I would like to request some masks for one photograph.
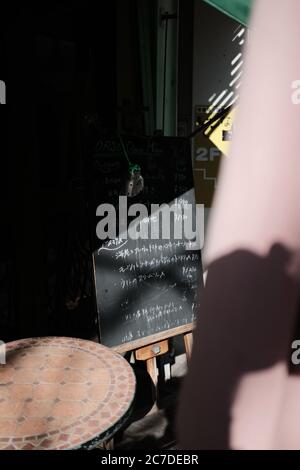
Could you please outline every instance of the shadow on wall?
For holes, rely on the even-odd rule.
[[[231,412],[235,390],[242,377],[251,372],[266,370],[277,363],[290,361],[291,347],[296,322],[300,288],[299,283],[290,273],[292,254],[281,245],[275,244],[266,258],[247,251],[236,251],[215,261],[210,265],[206,285],[201,297],[201,308],[199,312],[192,359],[187,377],[183,386],[177,420],[178,435],[181,449],[230,449],[230,437]]]

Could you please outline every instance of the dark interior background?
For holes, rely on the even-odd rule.
[[[0,247],[0,338],[5,341],[20,337],[46,335],[64,335],[88,338],[95,333],[95,311],[91,261],[91,254],[94,248],[90,231],[94,229],[89,222],[89,210],[87,193],[89,156],[99,134],[109,131],[144,135],[148,109],[143,98],[141,67],[140,35],[137,20],[138,0],[110,0],[97,3],[87,1],[74,3],[70,1],[53,2],[47,1],[33,8],[27,3],[19,7],[9,6],[3,16],[0,34],[0,79],[5,79],[7,86],[7,106],[1,108],[1,175],[0,200],[3,240]],[[179,0],[178,93],[178,118],[188,115],[192,105],[193,0]],[[156,0],[147,0],[149,31],[155,31]],[[145,51],[152,62],[155,76],[156,43],[154,34]]]

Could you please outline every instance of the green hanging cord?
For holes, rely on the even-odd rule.
[[[130,164],[129,167],[129,172],[132,173],[140,173],[141,169],[141,167],[137,164]]]
[[[129,159],[127,151],[122,138],[120,134],[119,137],[119,138],[121,145],[124,155],[127,160],[129,164],[129,166],[132,165]]]
[[[140,166],[136,164],[131,163],[130,159],[129,159],[127,151],[123,140],[121,136],[122,135],[119,135],[119,139],[121,144],[122,150],[125,157],[128,162],[129,166],[129,171],[131,174],[134,173],[140,172],[141,170]]]

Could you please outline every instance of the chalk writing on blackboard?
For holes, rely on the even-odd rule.
[[[193,249],[194,244],[198,249],[202,249],[204,244],[204,207],[202,204],[196,205],[194,201],[190,204],[191,195],[187,193],[175,200],[170,204],[151,204],[151,212],[149,216],[147,205],[139,203],[132,204],[128,207],[126,196],[119,196],[119,201],[118,212],[113,204],[103,203],[96,208],[96,215],[100,217],[100,221],[97,223],[96,230],[97,237],[101,240],[112,239],[123,240],[129,238],[147,240],[157,240],[161,238],[167,240],[171,238],[185,240],[186,249]],[[128,217],[134,217],[133,221],[128,222]],[[119,226],[119,233],[117,237],[117,229]]]

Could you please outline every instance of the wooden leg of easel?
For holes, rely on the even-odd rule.
[[[139,349],[135,350],[135,356],[137,360],[142,360],[146,362],[147,371],[151,378],[154,385],[153,396],[154,400],[157,400],[158,394],[158,370],[157,366],[156,357],[164,354],[168,352],[168,340],[164,340],[157,343],[146,346]]]
[[[154,357],[147,359],[146,362],[147,371],[149,374],[156,389],[157,386],[158,378],[158,372],[156,360],[156,357]]]
[[[186,333],[188,334],[184,334],[184,341],[186,353],[188,363],[191,357],[192,347],[192,333]]]

